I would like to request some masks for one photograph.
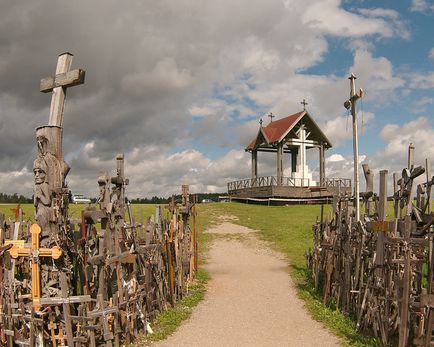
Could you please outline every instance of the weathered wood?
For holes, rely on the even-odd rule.
[[[276,173],[277,184],[278,186],[282,185],[283,177],[283,148],[284,144],[282,143],[278,143],[277,146],[277,158],[276,156],[277,164],[277,175]]]
[[[320,186],[324,186],[325,178],[326,178],[325,173],[325,152],[324,145],[322,142],[321,145],[319,147],[319,170],[320,182]]]
[[[343,313],[357,316],[357,329],[381,338],[383,345],[431,345],[434,318],[433,311],[434,285],[432,269],[434,265],[433,238],[430,232],[434,223],[434,217],[425,213],[420,206],[407,213],[405,219],[387,220],[386,212],[387,200],[387,170],[380,172],[380,191],[377,202],[378,208],[377,213],[367,214],[365,219],[359,223],[354,222],[354,217],[348,204],[348,197],[337,197],[334,209],[335,220],[323,226],[319,221],[313,228],[314,238],[314,249],[306,255],[315,285],[322,293],[324,302],[333,302]],[[423,173],[423,168],[413,165],[411,170],[405,169],[399,183],[400,189],[396,189],[395,199],[400,203],[401,210],[413,200],[411,190],[413,180]],[[422,202],[426,197],[426,189],[419,189],[419,198]]]
[[[70,218],[68,211],[68,188],[64,181],[70,167],[63,161],[62,144],[62,99],[58,94],[84,77],[82,72],[69,71],[71,60],[70,54],[60,58],[55,77],[48,81],[42,81],[43,91],[53,88],[52,112],[48,126],[39,127],[36,132],[38,153],[34,165],[34,202],[38,224],[22,223],[22,214],[18,214],[19,222],[7,222],[0,214],[0,261],[5,261],[0,270],[0,329],[2,342],[7,341],[8,345],[39,346],[45,345],[78,347],[104,345],[119,345],[135,338],[140,329],[151,331],[150,323],[159,311],[166,309],[169,302],[174,303],[184,296],[197,268],[196,231],[195,201],[191,202],[188,186],[182,186],[182,202],[178,205],[174,199],[170,205],[170,216],[166,217],[161,206],[157,211],[157,217],[136,224],[125,196],[125,189],[129,182],[124,173],[124,155],[116,156],[116,174],[112,176],[105,172],[98,179],[100,194],[97,205],[87,206],[79,221]],[[13,239],[7,244],[3,243],[4,236]],[[26,256],[29,260],[17,260]],[[129,218],[125,220],[127,208]],[[28,242],[30,234],[33,242]]]
[[[40,83],[40,92],[46,93],[53,91],[54,88],[63,87],[65,88],[83,84],[85,80],[85,71],[81,69],[75,69],[77,70],[68,71],[64,73],[61,73],[53,77],[49,77],[41,80]]]
[[[256,180],[256,179],[258,176],[258,172],[257,157],[257,153],[259,153],[255,150],[252,150],[251,155],[251,174],[252,180]]]
[[[39,248],[39,235],[41,234],[41,230],[40,226],[36,224],[32,224],[31,228],[32,242],[32,248],[23,248],[15,246],[8,250],[12,258],[31,256],[32,278],[32,295],[33,307],[37,312],[40,308],[40,295],[41,291],[40,284],[40,280],[39,257],[50,257],[54,259],[58,259],[62,254],[62,251],[57,245],[50,249],[44,248]]]

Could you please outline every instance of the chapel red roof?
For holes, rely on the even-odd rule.
[[[325,142],[326,147],[332,147],[330,142],[306,111],[302,111],[297,113],[296,113],[272,122],[270,122],[266,127],[261,127],[258,133],[251,143],[246,147],[246,151],[250,151],[259,145],[264,142],[268,145],[278,142],[282,141],[287,134],[291,131],[302,118],[310,122],[310,123],[315,129],[316,134]]]
[[[260,131],[253,141],[247,146],[246,150],[250,150],[254,148],[256,142],[258,137],[261,132],[264,136],[267,143],[271,143],[276,142],[281,140],[282,136],[286,134],[289,129],[295,124],[305,111],[302,111],[283,118],[270,123],[265,127],[261,127]]]
[[[262,129],[263,130],[268,140],[268,143],[278,142],[292,126],[296,123],[299,118],[304,112],[304,111],[291,115],[283,118],[272,122]]]

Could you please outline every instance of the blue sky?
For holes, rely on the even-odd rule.
[[[68,177],[68,183],[73,192],[92,195],[97,191],[96,178],[100,171],[114,171],[116,153],[125,152],[130,197],[178,193],[180,184],[189,183],[194,191],[224,192],[228,181],[248,177],[250,170],[250,159],[244,148],[258,130],[260,117],[267,125],[269,111],[279,118],[302,110],[301,101],[306,98],[309,112],[335,145],[327,154],[326,174],[332,177],[352,177],[351,122],[343,105],[349,94],[349,73],[357,74],[357,87],[365,89],[366,97],[359,103],[360,153],[364,163],[369,163],[373,170],[401,171],[406,162],[406,148],[410,142],[415,142],[419,164],[428,156],[434,163],[434,2],[426,0],[398,1],[295,0],[222,0],[218,2],[189,0],[148,2],[133,1],[123,5],[114,0],[89,2],[82,0],[62,4],[48,0],[25,2],[6,0],[0,3],[0,192],[32,194],[32,165],[35,154],[34,128],[47,123],[50,96],[38,92],[39,79],[53,74],[58,54],[67,51],[74,53],[73,67],[87,70],[86,84],[68,90],[64,127],[64,153],[72,169]],[[274,175],[275,157],[270,155],[260,157],[259,175]],[[310,163],[315,176],[317,170],[316,153]]]

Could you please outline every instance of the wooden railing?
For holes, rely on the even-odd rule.
[[[242,189],[259,187],[278,186],[278,182],[277,177],[273,176],[264,176],[255,178],[245,179],[234,181],[228,183],[228,192]],[[313,185],[311,179],[303,179],[299,178],[283,177],[280,186],[299,187],[309,187],[314,186],[318,187],[317,184]],[[351,188],[351,179],[341,178],[327,178],[322,185],[319,185],[320,187]]]

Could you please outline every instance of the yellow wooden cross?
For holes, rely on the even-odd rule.
[[[54,259],[58,259],[62,254],[62,250],[57,246],[50,248],[39,248],[39,236],[41,232],[41,227],[37,224],[32,224],[30,228],[32,243],[31,247],[22,247],[15,244],[9,251],[12,258],[23,257],[27,256],[31,257],[32,267],[32,293],[33,307],[38,312],[41,306],[40,303],[40,278],[39,261],[39,257],[50,257]]]

